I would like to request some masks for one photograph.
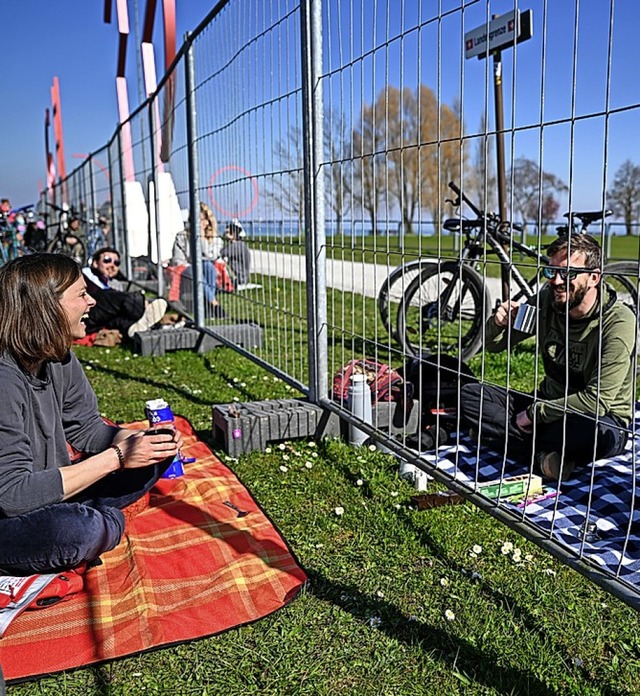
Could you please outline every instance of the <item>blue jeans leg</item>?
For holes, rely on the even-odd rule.
[[[209,260],[203,260],[202,266],[203,270],[203,278],[204,294],[207,302],[211,303],[215,300],[217,285],[217,272],[214,263]]]
[[[103,553],[114,548],[120,541],[125,528],[125,519],[121,509],[141,498],[156,482],[169,463],[165,462],[157,465],[115,472],[94,484],[69,501],[48,506],[17,517],[0,519],[0,573],[12,575],[26,575],[37,573],[58,572],[95,559]]]

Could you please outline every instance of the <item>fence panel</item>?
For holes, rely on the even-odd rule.
[[[165,76],[156,95],[137,111],[109,146],[115,228],[128,231],[129,256],[150,255],[158,264],[158,278],[178,264],[167,255],[183,225],[155,226],[165,205],[190,214],[189,259],[195,288],[181,296],[201,330],[217,332],[225,323],[248,322],[262,328],[262,346],[236,348],[315,400],[361,428],[418,469],[434,477],[633,605],[640,605],[640,539],[635,530],[636,412],[619,421],[629,443],[621,456],[577,469],[575,478],[554,487],[545,481],[544,500],[522,505],[505,492],[514,474],[537,475],[536,461],[530,455],[517,463],[505,455],[508,447],[469,438],[468,423],[427,409],[425,386],[434,385],[436,407],[444,400],[447,377],[442,358],[435,358],[436,376],[428,383],[424,363],[413,386],[419,401],[408,425],[386,405],[375,407],[371,424],[357,420],[346,401],[329,400],[330,376],[351,359],[368,359],[406,369],[421,366],[416,356],[445,353],[456,360],[457,375],[465,358],[482,382],[543,400],[538,386],[552,358],[566,352],[562,339],[544,360],[537,349],[546,337],[539,333],[521,344],[509,333],[509,350],[497,356],[478,349],[488,342],[486,322],[499,299],[522,291],[527,298],[545,285],[540,273],[564,210],[577,228],[591,217],[590,232],[607,243],[594,266],[631,307],[638,317],[638,236],[609,233],[623,228],[604,212],[624,209],[625,184],[637,174],[640,147],[630,135],[640,107],[639,85],[626,74],[635,57],[628,4],[533,1],[533,36],[495,53],[467,59],[464,52],[527,23],[526,10],[515,3],[391,3],[330,0],[307,2],[250,0],[219,4],[188,39],[170,76]],[[211,299],[211,267],[201,252],[221,245],[207,229],[216,229],[220,240],[229,225],[244,232],[239,243],[225,238],[222,254],[236,274],[233,292],[217,291],[218,311]],[[67,180],[65,196],[77,205],[87,197],[86,162]],[[636,356],[630,353],[628,383],[637,399]],[[242,243],[250,249],[250,275],[242,274]],[[567,377],[581,350],[574,345],[563,369]],[[563,395],[563,416],[572,414],[571,386]],[[591,392],[606,400],[598,369]],[[507,14],[504,31],[496,29],[494,13]],[[425,447],[425,439],[436,433],[442,448]],[[171,176],[171,191],[157,184],[163,173]],[[527,220],[527,230],[513,229],[508,220]],[[490,477],[503,481],[494,492],[484,486]],[[409,404],[408,385],[395,396]],[[596,348],[601,356],[608,349],[602,336]],[[604,267],[610,257],[618,263],[614,271]]]

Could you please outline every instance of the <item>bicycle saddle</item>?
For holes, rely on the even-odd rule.
[[[565,213],[563,217],[570,218],[578,218],[585,227],[594,222],[602,219],[611,215],[612,211],[607,209],[603,211],[603,210],[588,212],[577,212]]]
[[[466,232],[476,228],[482,227],[484,221],[475,219],[470,220],[457,218],[448,218],[443,224],[443,228],[451,232],[458,232],[462,230]]]

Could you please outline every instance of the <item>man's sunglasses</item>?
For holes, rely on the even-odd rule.
[[[102,262],[106,264],[108,264],[113,263],[118,268],[121,264],[121,260],[119,259],[114,259],[113,257],[109,256],[103,256],[102,258]]]
[[[548,280],[553,280],[558,274],[563,282],[568,278],[569,280],[573,280],[580,274],[593,272],[593,269],[571,269],[563,267],[559,267],[546,266],[542,268],[542,275]]]

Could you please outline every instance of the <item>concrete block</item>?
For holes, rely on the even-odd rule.
[[[135,350],[144,356],[163,356],[167,351],[195,349],[199,353],[203,353],[223,344],[221,340],[192,328],[169,328],[167,329],[157,329],[135,334],[133,342]],[[262,329],[259,325],[252,323],[244,323],[242,324],[223,324],[214,326],[210,328],[227,339],[245,348],[253,348],[262,346]]]
[[[299,438],[311,438],[318,439],[325,435],[339,436],[340,432],[340,419],[335,415],[301,399],[282,399],[256,402],[222,404],[213,406],[213,439],[216,446],[223,448],[227,454],[234,456],[253,451],[263,451],[268,443]]]

